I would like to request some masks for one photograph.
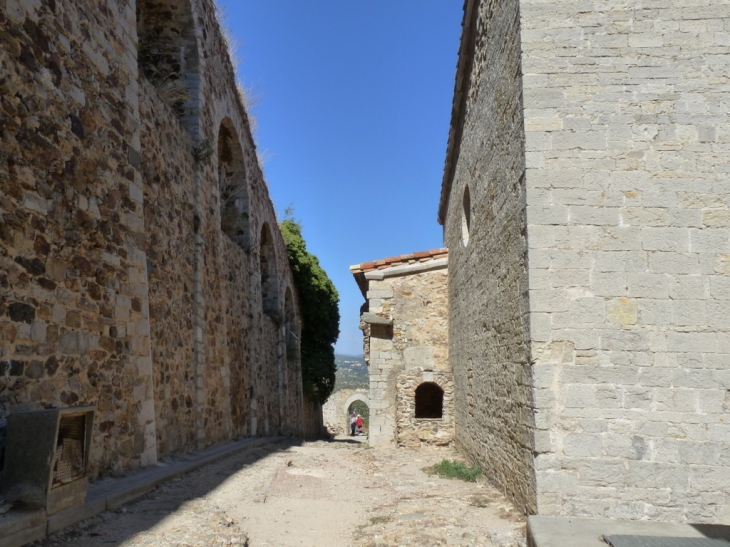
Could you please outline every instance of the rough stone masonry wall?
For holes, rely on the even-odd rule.
[[[107,2],[0,0],[0,345],[0,415],[49,405],[97,404],[91,463],[93,475],[153,463],[157,458],[240,435],[253,435],[286,430],[299,434],[317,434],[322,420],[318,406],[307,403],[302,394],[299,356],[286,351],[287,332],[299,332],[297,304],[283,241],[257,159],[246,113],[237,92],[232,68],[211,1],[136,1],[112,0]],[[245,216],[250,222],[249,245],[237,244],[221,231],[218,142],[223,123],[232,128],[246,166],[241,185],[247,192]],[[138,34],[144,51],[157,51],[149,41],[163,35],[174,60],[180,59],[169,37],[182,36],[186,61],[160,81],[137,75],[138,17],[157,10],[165,16],[140,19],[154,22]],[[260,233],[267,222],[274,275],[268,284],[279,310],[263,313],[260,267]],[[285,321],[283,308],[288,293],[293,313]],[[160,22],[174,26],[156,32]]]
[[[438,269],[417,273],[402,272],[398,275],[392,275],[386,270],[365,273],[368,283],[368,313],[363,315],[364,320],[371,314],[391,320],[393,325],[369,324],[369,334],[365,340],[370,380],[370,407],[369,440],[372,445],[385,444],[394,444],[399,440],[397,402],[398,382],[401,375],[422,376],[424,370],[432,373],[437,371],[450,375],[448,356],[447,317],[448,311],[447,286],[447,274],[445,265]],[[413,424],[403,422],[412,430]],[[372,276],[384,278],[372,280]]]
[[[61,406],[97,404],[91,459],[92,475],[156,461],[154,412],[142,182],[139,166],[139,117],[136,99],[138,92],[134,3],[123,0],[74,2],[1,0],[0,9],[0,415],[54,404]]]
[[[449,372],[442,372],[424,371],[422,366],[403,373],[397,377],[396,400],[396,429],[398,446],[414,448],[425,445],[444,446],[451,446],[455,440],[454,419],[454,388],[453,375]],[[443,390],[443,413],[441,418],[416,418],[416,390],[424,382],[434,383]]]
[[[449,350],[454,376],[457,443],[470,457],[479,462],[490,480],[506,493],[517,507],[527,512],[535,511],[535,493],[532,446],[532,412],[527,291],[527,243],[525,237],[524,138],[521,101],[522,91],[519,34],[518,1],[475,2],[471,43],[462,56],[474,51],[473,60],[467,70],[462,101],[461,140],[454,162],[453,179],[444,227],[445,245],[449,247]],[[468,245],[462,236],[464,196],[468,186],[470,218]]]
[[[171,200],[170,187],[159,194],[165,207],[150,199],[151,222],[158,221],[153,233],[166,232],[177,224],[180,230],[170,238],[160,237],[150,249],[151,271],[158,271],[156,260],[183,239],[185,246],[176,260],[159,260],[161,269],[173,271],[177,279],[185,282],[171,291],[169,279],[161,283],[151,300],[167,302],[169,295],[193,298],[175,310],[177,319],[186,324],[185,351],[193,350],[193,362],[179,360],[180,342],[172,351],[164,341],[170,335],[166,327],[159,330],[166,353],[165,366],[177,372],[171,377],[160,375],[157,387],[159,413],[185,423],[166,429],[158,425],[159,440],[175,435],[177,439],[164,454],[222,441],[232,436],[283,433],[314,435],[319,434],[318,411],[306,405],[301,391],[300,355],[286,351],[287,331],[299,334],[297,305],[284,242],[278,230],[275,212],[258,161],[247,114],[240,99],[226,44],[219,27],[212,2],[177,2],[161,8],[173,8],[185,50],[186,74],[180,74],[189,98],[183,111],[170,98],[169,84],[153,80],[146,88],[154,91],[144,98],[145,111],[155,122],[149,133],[148,151],[168,160],[156,175],[169,183],[174,180],[186,194]],[[245,237],[235,238],[224,230],[223,207],[226,164],[232,169],[241,197],[240,216],[245,227]],[[274,277],[269,283],[275,308],[264,314],[264,289],[261,271],[262,230],[267,232]],[[178,386],[180,407],[185,400],[185,412],[171,413],[165,406],[166,395]],[[161,9],[160,4],[147,4],[142,19],[155,21],[154,10]],[[197,36],[196,54],[190,53],[190,35]],[[288,297],[292,316],[285,320],[284,305]],[[155,51],[154,34],[143,47]],[[164,47],[174,49],[174,43],[165,42]],[[185,435],[185,444],[179,443],[181,433]]]
[[[538,434],[536,439],[538,508],[540,514],[730,523],[730,425],[727,420],[730,380],[730,182],[730,130],[727,87],[730,74],[730,2],[723,0],[617,2],[521,0],[526,145],[530,300]]]

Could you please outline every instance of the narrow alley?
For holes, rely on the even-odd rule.
[[[33,545],[37,547],[80,547],[203,546],[294,547],[479,546],[520,547],[524,545],[524,520],[482,477],[475,484],[428,474],[424,469],[444,459],[459,458],[451,449],[375,449],[346,437],[339,437],[333,441],[297,443],[286,440],[247,449],[163,485],[149,494],[114,511],[101,514]]]

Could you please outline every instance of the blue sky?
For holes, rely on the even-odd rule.
[[[461,0],[374,0],[366,1],[218,0],[236,44],[239,77],[256,98],[252,113],[257,119],[257,148],[268,158],[263,169],[280,219],[289,205],[293,205],[310,252],[316,255],[340,292],[341,334],[336,347],[337,353],[362,354],[362,333],[358,330],[359,309],[364,300],[348,269],[353,264],[442,246],[442,232],[436,217],[449,125],[462,12]]]

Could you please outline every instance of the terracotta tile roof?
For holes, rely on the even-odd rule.
[[[448,249],[444,248],[440,248],[422,252],[418,252],[396,256],[374,261],[354,265],[350,267],[350,271],[354,275],[371,271],[384,269],[396,266],[421,262],[426,262],[430,260],[447,257],[448,253]]]

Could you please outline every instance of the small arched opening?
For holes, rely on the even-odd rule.
[[[463,247],[467,247],[469,243],[471,228],[471,206],[470,191],[467,185],[464,190],[462,202],[462,220],[461,222],[462,238]]]
[[[347,407],[347,430],[350,435],[352,431],[351,424],[351,417],[354,412],[357,419],[359,416],[362,425],[358,427],[356,422],[356,426],[355,430],[356,434],[366,435],[369,429],[369,405],[367,400],[364,396],[360,397],[356,397]]]
[[[137,56],[139,71],[156,89],[159,95],[191,129],[197,118],[197,104],[199,92],[199,55],[192,10],[190,0],[137,0],[136,7],[138,45]]]
[[[221,230],[239,246],[247,252],[250,246],[249,207],[248,187],[243,153],[238,136],[230,119],[226,118],[221,124],[218,139],[218,177],[220,197]]]
[[[280,318],[279,311],[278,280],[278,276],[275,253],[271,231],[268,223],[264,223],[261,230],[259,255],[260,277],[262,296],[262,304],[263,312],[275,319]]]
[[[417,387],[415,391],[415,417],[429,419],[443,419],[443,407],[444,391],[439,385],[433,382],[424,382]]]

